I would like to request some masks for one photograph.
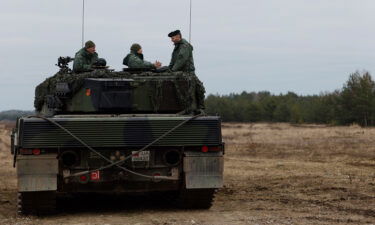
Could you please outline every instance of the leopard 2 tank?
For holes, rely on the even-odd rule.
[[[135,193],[162,192],[169,193],[179,207],[190,208],[210,208],[215,191],[223,186],[223,163],[224,145],[222,141],[220,117],[205,115],[203,110],[204,104],[204,87],[195,74],[179,72],[157,71],[127,70],[117,72],[106,68],[97,68],[90,72],[75,74],[67,66],[68,58],[60,58],[64,63],[59,63],[60,71],[36,87],[35,104],[37,115],[19,118],[15,129],[12,134],[12,152],[17,170],[19,203],[18,207],[19,213],[33,213],[37,214],[53,212],[56,208],[56,195],[80,193]]]

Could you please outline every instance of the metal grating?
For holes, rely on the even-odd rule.
[[[54,120],[80,138],[92,147],[137,147],[146,145],[162,135],[170,129],[174,127],[186,119],[188,117],[161,118],[139,117],[117,117],[115,118],[94,118],[90,119],[76,118],[54,118]],[[154,145],[156,146],[190,146],[217,145],[221,145],[221,125],[219,117],[203,117],[190,121],[167,136]],[[46,148],[69,147],[81,147],[81,144],[66,133],[54,125],[41,119],[31,118],[24,118],[20,120],[20,147],[25,148]]]

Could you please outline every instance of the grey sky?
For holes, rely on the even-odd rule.
[[[192,41],[197,72],[206,87],[207,93],[227,94],[233,92],[267,90],[277,94],[281,92],[293,91],[299,94],[316,94],[341,88],[351,72],[364,69],[375,72],[374,60],[375,56],[375,0],[261,0],[214,0],[193,0],[193,26]],[[58,56],[72,56],[81,46],[81,0],[0,0],[0,110],[13,109],[33,109],[34,87],[59,69],[55,65]],[[146,59],[150,61],[159,60],[164,64],[168,64],[173,47],[166,34],[177,28],[181,29],[184,36],[188,38],[189,0],[162,0],[158,1],[142,0],[131,1],[117,0],[86,0],[86,40],[90,39],[96,42],[99,55],[105,58],[111,67],[119,71],[122,67],[122,60],[132,43],[137,42],[143,46]]]

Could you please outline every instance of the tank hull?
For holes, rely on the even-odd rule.
[[[105,115],[98,114],[89,116],[85,115],[61,115],[48,118],[20,118],[13,134],[12,150],[16,155],[16,159],[20,199],[37,205],[31,208],[20,203],[20,212],[32,212],[35,208],[39,212],[43,212],[43,206],[39,206],[37,201],[32,202],[30,194],[52,196],[48,206],[53,199],[54,194],[72,193],[132,193],[165,192],[175,193],[174,197],[180,202],[182,207],[203,208],[210,207],[214,191],[223,186],[223,162],[224,146],[221,135],[221,122],[219,117],[203,116],[182,116],[170,114],[116,115],[111,114]],[[191,202],[193,198],[198,198],[197,203]],[[144,147],[153,142],[146,149]],[[155,142],[158,138],[167,135]]]

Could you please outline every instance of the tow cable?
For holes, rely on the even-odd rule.
[[[101,171],[108,168],[115,166],[131,174],[138,176],[156,181],[159,180],[175,180],[174,178],[166,176],[150,176],[133,171],[126,168],[120,165],[134,156],[150,147],[171,133],[188,122],[197,118],[204,114],[198,114],[183,121],[171,129],[166,132],[158,138],[146,145],[142,148],[134,152],[122,160],[114,162],[106,157],[96,150],[90,146],[82,140],[67,129],[55,121],[45,117],[41,116],[28,116],[28,118],[37,118],[42,119],[53,124],[68,134],[88,149],[96,154],[109,163],[108,165],[101,167],[97,169],[89,170],[76,173],[70,175],[65,177],[66,178],[79,176],[88,174],[92,172]]]

